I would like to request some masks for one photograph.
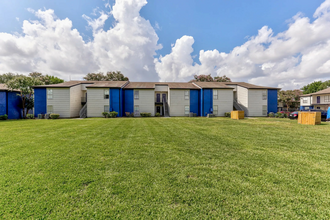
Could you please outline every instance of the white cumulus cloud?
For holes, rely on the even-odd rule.
[[[74,29],[70,19],[61,19],[57,18],[53,10],[40,10],[36,11],[29,8],[28,11],[36,15],[37,20],[31,21],[23,20],[22,33],[18,34],[0,33],[0,72],[4,73],[9,72],[21,73],[25,74],[34,71],[55,75],[68,80],[70,74],[72,79],[80,79],[89,72],[102,72],[119,70],[132,80],[158,81],[159,77],[155,71],[154,57],[157,51],[163,47],[158,43],[158,36],[149,21],[139,15],[141,8],[148,3],[144,0],[117,0],[109,14],[99,10],[100,15],[97,19],[93,19],[85,15],[83,17],[93,32],[93,39],[86,43],[77,29]],[[108,30],[103,30],[104,22],[112,15],[116,23]],[[106,8],[112,8],[108,4]]]
[[[184,36],[176,42],[170,54],[155,60],[156,69],[161,79],[169,81],[176,80],[185,81],[191,79],[194,74],[209,74],[222,76],[227,75],[235,81],[245,81],[256,84],[282,87],[286,89],[298,88],[317,79],[325,80],[330,78],[330,16],[330,0],[326,0],[315,12],[313,21],[306,17],[304,17],[299,13],[291,20],[286,31],[276,34],[269,27],[265,26],[259,30],[257,35],[252,37],[242,45],[236,47],[229,53],[222,53],[216,50],[208,51],[200,51],[199,56],[200,64],[194,63],[190,54],[192,53],[193,37]]]
[[[315,80],[325,80],[330,78],[330,0],[324,1],[316,10],[312,19],[305,17],[299,12],[289,20],[287,30],[277,34],[268,26],[261,27],[256,35],[247,39],[245,43],[232,49],[228,54],[217,50],[199,51],[199,63],[194,63],[193,50],[194,38],[190,36],[183,36],[173,44],[171,53],[156,57],[156,52],[161,49],[155,29],[159,29],[160,24],[155,23],[154,27],[140,15],[141,8],[147,4],[147,0],[117,0],[113,6],[105,0],[105,8],[108,13],[96,8],[92,11],[92,15],[98,13],[100,17],[94,18],[84,15],[83,16],[93,33],[93,38],[85,42],[78,30],[74,29],[71,19],[58,19],[53,10],[36,10],[28,8],[27,10],[35,15],[37,19],[32,21],[23,20],[22,33],[17,34],[0,33],[0,73],[12,72],[25,74],[34,71],[55,75],[64,78],[80,79],[89,72],[101,72],[120,70],[133,81],[188,81],[196,74],[228,75],[233,81],[244,81],[261,85],[276,86],[286,89],[298,88]],[[114,20],[113,26],[107,30],[104,30],[104,24],[111,16]]]

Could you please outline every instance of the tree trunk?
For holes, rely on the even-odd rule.
[[[287,105],[287,112],[289,112],[289,104],[291,103],[286,103]]]

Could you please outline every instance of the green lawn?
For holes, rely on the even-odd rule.
[[[129,219],[133,218],[154,219],[212,219],[216,218],[291,219],[303,218],[308,219],[330,219],[330,122],[318,126],[298,125],[296,121],[285,119],[268,119],[262,118],[237,121],[225,118],[118,118],[111,119],[25,120],[0,122],[0,219],[93,219],[118,218]]]

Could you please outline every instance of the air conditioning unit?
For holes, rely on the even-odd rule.
[[[45,114],[45,119],[50,119],[50,114]]]
[[[38,119],[44,119],[44,114],[38,114]]]

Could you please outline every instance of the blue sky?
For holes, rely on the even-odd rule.
[[[163,44],[163,49],[157,52],[163,55],[170,53],[172,44],[179,38],[184,35],[194,36],[195,42],[194,47],[195,51],[217,49],[224,52],[230,52],[234,47],[244,43],[247,37],[255,35],[262,26],[266,25],[272,28],[276,34],[277,33],[287,29],[287,20],[299,12],[311,18],[315,10],[323,1],[323,0],[245,0],[235,0],[231,1],[227,0],[165,0],[149,0],[147,5],[141,9],[141,16],[149,20],[154,27],[157,23],[160,28],[156,30],[159,37],[159,43]],[[1,14],[0,12],[0,32],[21,32],[21,29],[23,20],[34,20],[35,16],[26,9],[30,8],[35,10],[42,9],[53,9],[58,17],[62,19],[68,17],[73,23],[73,28],[77,29],[82,33],[85,40],[92,38],[92,31],[87,27],[87,23],[82,17],[83,13],[94,18],[93,10],[97,8],[103,10],[107,10],[104,5],[108,2],[113,6],[114,0],[105,1],[101,0],[58,0],[54,1],[44,0],[10,0],[10,1],[0,1]],[[112,25],[113,19],[110,18],[105,24],[104,29],[109,29]],[[16,18],[20,18],[18,22]]]
[[[164,1],[156,0],[149,0],[147,4],[143,3],[144,0],[117,0],[130,3],[136,1],[144,5],[139,12],[140,17],[149,21],[158,38],[157,45],[163,45],[161,49],[155,45],[146,51],[155,51],[150,55],[159,60],[157,62],[149,61],[140,66],[149,72],[153,69],[154,79],[162,80],[183,81],[192,77],[179,70],[174,71],[170,73],[166,63],[172,60],[168,65],[183,69],[192,66],[201,65],[200,50],[208,52],[205,57],[217,59],[224,59],[223,53],[230,55],[236,47],[241,47],[252,38],[257,36],[259,31],[265,26],[272,29],[272,33],[268,35],[269,39],[277,34],[286,32],[296,21],[293,17],[300,13],[298,17],[302,19],[307,18],[311,25],[318,17],[313,16],[322,3],[330,1],[318,0],[249,0],[203,0],[168,0]],[[10,34],[14,37],[17,33],[22,35],[23,20],[27,20],[31,23],[41,20],[27,8],[33,9],[34,11],[52,9],[57,19],[62,20],[68,18],[72,23],[72,29],[77,29],[86,44],[94,39],[93,30],[82,15],[86,15],[92,19],[97,19],[102,11],[107,14],[107,19],[102,24],[104,31],[114,28],[118,22],[109,13],[116,2],[115,0],[72,0],[68,1],[60,0],[53,1],[37,0],[13,0],[0,2],[0,32]],[[257,69],[251,76],[240,70],[230,71],[226,74],[235,79],[259,83],[265,73]],[[180,55],[183,61],[177,64],[171,57],[178,57],[173,52],[173,48],[180,48],[180,44],[186,51],[192,48],[193,52],[187,54],[191,57],[183,56],[184,50]],[[207,74],[218,75],[226,72],[219,70],[220,63],[211,68],[215,72],[202,68],[190,70],[197,74]],[[263,71],[273,64],[274,60],[267,60],[255,63],[256,66],[267,65],[261,68]],[[302,58],[304,53],[302,49],[287,56],[285,59]],[[141,80],[148,76],[140,76],[136,73],[128,73],[132,79]],[[52,74],[64,76],[59,69],[54,69]],[[122,10],[127,13],[135,8],[129,8],[126,4]],[[16,73],[28,69],[28,67],[16,70]],[[87,70],[102,71],[102,67]],[[0,71],[6,71],[6,68],[1,68],[1,58],[0,60]],[[269,41],[260,45],[272,44],[273,41]],[[325,79],[323,72],[318,79]],[[120,69],[121,65],[109,67]],[[105,3],[109,3],[112,7],[106,7]],[[299,65],[301,61],[297,60],[295,66]],[[211,55],[212,51],[220,54]],[[296,84],[305,83],[300,80]],[[167,56],[168,60],[160,59]],[[260,80],[253,81],[257,76]],[[8,71],[15,71],[7,67]],[[143,37],[149,38],[149,34]],[[142,25],[137,27],[147,27]],[[182,38],[188,36],[192,38]],[[124,57],[127,62],[128,58]],[[294,79],[293,75],[290,80]],[[277,85],[281,84],[280,80]],[[292,87],[295,83],[291,83]]]

